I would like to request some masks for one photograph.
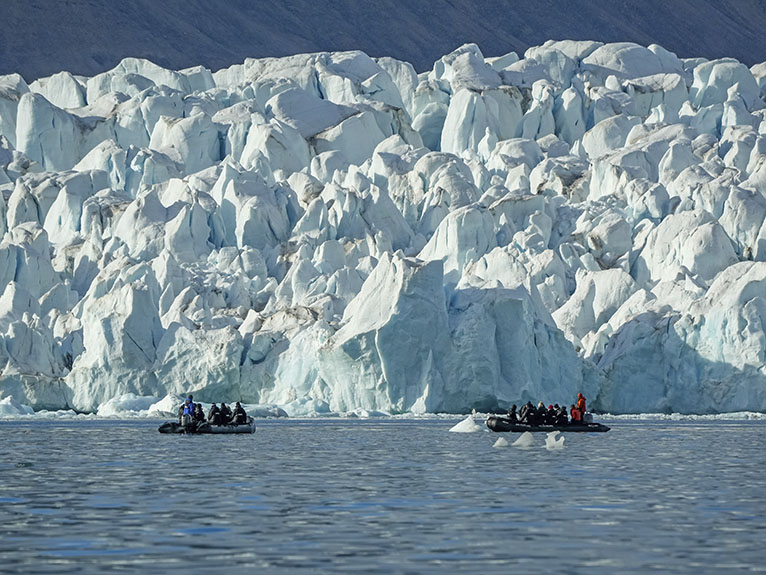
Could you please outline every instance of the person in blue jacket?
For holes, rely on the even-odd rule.
[[[193,396],[189,395],[187,399],[185,400],[183,410],[183,424],[186,428],[192,424],[194,417],[194,407]]]

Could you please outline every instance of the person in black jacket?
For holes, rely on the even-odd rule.
[[[221,424],[224,425],[229,424],[232,417],[232,412],[230,408],[226,404],[222,402],[220,406],[220,410]]]
[[[221,425],[221,414],[220,410],[217,405],[213,402],[207,416],[208,422],[212,425],[217,425],[215,426]]]
[[[194,409],[193,417],[195,422],[202,423],[206,421],[205,415],[201,404],[196,402]]]
[[[537,407],[536,419],[537,425],[544,425],[546,421],[547,415],[547,410],[544,404],[541,400]]]
[[[508,412],[508,416],[507,416],[510,422],[515,423],[518,421],[517,414],[516,409],[517,411],[517,407],[514,403],[509,410]]]
[[[546,425],[555,425],[556,423],[556,413],[552,404],[551,403],[548,407],[546,414],[546,419],[545,421]]]
[[[532,404],[528,401],[527,403],[523,405],[519,413],[519,419],[520,423],[532,424],[533,415],[534,409]]]
[[[240,402],[236,402],[234,410],[232,419],[232,423],[238,425],[247,423],[247,415],[244,409],[241,405]]]

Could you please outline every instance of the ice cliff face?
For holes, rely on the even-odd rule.
[[[658,46],[550,41],[525,53],[486,60],[476,46],[464,45],[418,76],[409,64],[388,58],[374,60],[360,52],[326,53],[248,61],[214,73],[200,67],[175,72],[135,58],[91,79],[61,73],[28,85],[18,75],[0,76],[0,395],[37,407],[92,410],[128,392],[142,397],[191,392],[201,401],[234,400],[278,404],[292,414],[376,410],[395,412],[461,412],[533,400],[566,402],[583,390],[593,408],[615,412],[766,410],[766,67],[748,68],[734,60],[682,60]]]

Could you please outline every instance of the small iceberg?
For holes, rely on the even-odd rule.
[[[559,431],[554,431],[547,434],[545,446],[547,450],[559,450],[564,448],[564,435],[557,439],[558,434],[559,436]]]
[[[516,447],[528,448],[533,446],[535,442],[533,434],[531,432],[525,431],[521,435],[512,445]]]
[[[503,437],[499,437],[493,445],[494,448],[507,447],[509,444],[507,440]]]
[[[470,433],[482,431],[483,429],[480,425],[476,424],[474,420],[472,415],[468,415],[466,418],[454,426],[449,430],[450,432],[463,433]]]
[[[179,394],[169,394],[152,404],[148,408],[148,412],[149,416],[170,417],[175,417],[177,414],[178,406],[184,403],[185,397]]]
[[[34,413],[34,410],[29,406],[22,404],[15,400],[12,395],[0,400],[0,417],[10,417],[22,415],[30,415]]]
[[[131,392],[109,400],[98,407],[97,414],[100,417],[118,417],[135,416],[140,415],[140,412],[148,412],[151,407],[160,403],[160,398],[153,396],[139,396]]]
[[[361,419],[376,418],[390,417],[390,413],[384,411],[363,409],[364,408],[357,408],[357,409],[347,412],[343,414],[344,417],[357,418]]]

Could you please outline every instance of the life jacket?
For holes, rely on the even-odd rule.
[[[574,407],[571,411],[571,418],[572,422],[578,421],[578,422],[582,420],[582,415],[579,409],[575,408]]]
[[[526,404],[521,407],[521,408],[519,412],[519,421],[523,423],[527,421],[529,410]]]
[[[587,411],[586,408],[586,399],[582,396],[580,396],[577,402],[576,407],[581,413],[585,413]]]
[[[239,406],[234,408],[233,418],[236,423],[247,423],[247,416],[245,411],[243,407]]]
[[[187,401],[189,402],[184,403],[184,410],[183,414],[185,415],[189,415],[193,416],[194,414],[194,403],[191,401]]]

